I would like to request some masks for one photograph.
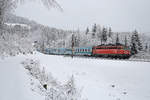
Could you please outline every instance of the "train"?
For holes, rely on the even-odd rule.
[[[112,45],[108,44],[110,45],[100,45],[88,47],[82,47],[66,48],[49,48],[45,49],[45,53],[47,54],[58,55],[67,55],[82,56],[98,57],[103,57],[108,58],[106,57],[113,58],[121,58],[126,59],[130,58],[131,54],[131,51],[129,47],[128,46],[120,45]]]

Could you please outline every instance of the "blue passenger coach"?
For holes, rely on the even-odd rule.
[[[91,56],[92,54],[92,47],[83,47],[81,48],[75,48],[74,55],[80,55]]]
[[[72,53],[72,49],[67,49],[66,47],[65,52],[64,54],[67,55],[71,55]]]
[[[81,47],[83,48],[77,47],[79,48],[74,48],[72,52],[72,49],[66,48],[59,48],[55,49],[53,48],[49,48],[45,49],[45,53],[48,54],[61,55],[72,55],[73,52],[73,55],[80,55],[91,56],[92,54],[92,47]]]
[[[72,54],[72,50],[71,49],[61,48],[47,48],[46,50],[45,48],[45,53],[48,54],[61,55],[71,55]]]

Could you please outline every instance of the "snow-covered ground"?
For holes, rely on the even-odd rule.
[[[19,56],[15,57],[5,58],[4,60],[0,59],[0,100],[45,100],[43,99],[44,97],[39,96],[41,95],[36,94],[30,90],[30,81],[28,75],[26,74],[26,70],[24,69],[20,63],[21,61],[25,59],[25,56]]]
[[[43,97],[36,93],[31,91],[30,88],[30,82],[29,77],[30,77],[27,73],[27,72],[21,64],[21,62],[28,58],[29,59],[34,59],[39,60],[42,66],[44,66],[47,72],[51,72],[54,77],[58,80],[62,82],[64,82],[68,80],[73,74],[74,76],[76,85],[80,90],[82,87],[82,94],[81,94],[83,98],[87,98],[89,100],[150,100],[150,62],[138,62],[126,61],[106,60],[94,59],[76,58],[66,57],[60,56],[46,55],[39,53],[35,53],[37,54],[24,56],[22,55],[19,56],[6,58],[3,60],[0,59],[0,100],[44,100],[44,97]]]

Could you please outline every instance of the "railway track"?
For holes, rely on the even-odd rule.
[[[142,59],[132,58],[126,59],[112,58],[107,58],[101,57],[89,56],[75,55],[73,55],[73,57],[70,55],[58,55],[56,56],[61,56],[75,58],[81,58],[90,59],[88,58],[93,59],[107,60],[120,61],[128,61],[141,62],[150,62],[150,59]],[[56,55],[54,54],[46,54],[49,55]]]
[[[93,59],[107,60],[111,60],[116,61],[114,60],[119,61],[129,61],[142,62],[150,62],[150,59],[140,59],[132,58],[134,59],[128,58],[130,59],[126,59],[112,58],[106,58],[100,57],[86,56],[79,56],[76,55],[72,57],[75,58],[81,58],[90,59],[88,58]],[[67,55],[62,55],[65,57],[71,57],[73,56]]]

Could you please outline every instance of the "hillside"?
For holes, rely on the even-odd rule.
[[[42,51],[47,48],[71,48],[72,42],[72,35],[74,35],[74,46],[77,47],[85,47],[98,45],[102,44],[101,37],[102,39],[102,34],[103,32],[100,26],[101,25],[97,25],[97,29],[93,36],[93,33],[91,29],[86,35],[86,32],[77,30],[75,31],[65,30],[53,28],[47,26],[41,25],[33,21],[31,21],[25,18],[20,17],[13,15],[8,16],[10,17],[5,17],[6,20],[4,30],[5,28],[4,36],[0,38],[1,43],[0,46],[3,49],[0,49],[1,54],[0,55],[6,56],[9,55],[16,55],[20,53],[26,54],[27,53],[31,53],[35,50],[38,49]],[[106,30],[106,34],[107,40],[104,42],[102,43],[107,44],[111,43],[115,44],[116,42],[117,35],[118,35],[119,41],[119,43],[125,44],[125,39],[126,37],[127,46],[131,46],[131,38],[133,33],[131,32],[111,32],[111,37],[108,36],[109,32],[107,28],[105,28]],[[143,49],[142,53],[140,55],[145,55],[150,53],[150,37],[148,33],[139,33],[139,39],[142,45]],[[143,56],[139,58],[150,58],[148,57],[143,57]],[[140,57],[138,56],[132,56],[135,57]],[[34,44],[35,42],[36,44],[35,46]],[[33,44],[35,47],[34,49]],[[145,51],[145,54],[142,54],[144,53]]]
[[[32,28],[30,30],[30,31],[33,42],[36,41],[38,41],[40,46],[42,41],[43,42],[45,43],[45,48],[50,47],[70,47],[71,44],[68,43],[71,41],[71,35],[74,34],[76,38],[77,42],[76,43],[77,46],[88,46],[97,45],[101,44],[100,40],[99,35],[102,34],[102,30],[100,26],[101,25],[97,25],[97,31],[94,38],[93,39],[91,30],[86,36],[86,32],[84,31],[74,30],[76,31],[66,30],[58,29],[46,26],[39,24],[34,21],[29,20],[25,18],[14,15],[9,15],[9,17],[5,16],[7,17],[5,18],[7,23],[15,23],[27,25]],[[107,37],[108,38],[106,42],[107,43],[115,43],[116,41],[116,37],[118,33],[119,37],[119,42],[123,44],[124,44],[126,36],[127,40],[129,46],[131,41],[132,32],[113,32],[113,28],[112,30],[112,36],[111,38]],[[139,33],[140,39],[142,42],[144,47],[146,44],[150,45],[150,37],[149,33]]]

